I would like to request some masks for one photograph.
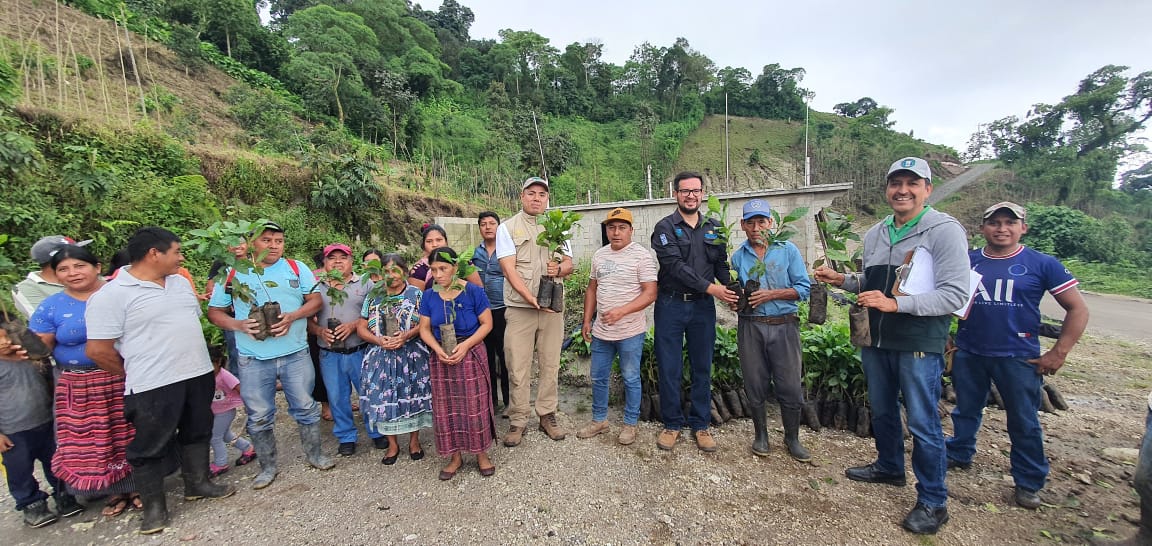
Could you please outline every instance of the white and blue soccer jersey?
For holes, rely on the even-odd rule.
[[[987,256],[982,249],[969,251],[971,268],[982,275],[981,283],[977,288],[968,318],[960,321],[955,343],[959,348],[975,354],[992,357],[1036,358],[1041,354],[1038,333],[1041,320],[1039,306],[1045,291],[1055,296],[1078,285],[1078,281],[1072,275],[1056,258],[1021,245],[1013,254],[1006,256]]]

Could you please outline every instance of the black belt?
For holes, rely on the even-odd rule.
[[[352,348],[344,349],[339,349],[327,348],[321,347],[321,349],[327,351],[339,354],[351,354],[359,351],[369,346],[369,343],[365,342]]]
[[[798,316],[794,314],[787,314],[789,315],[774,316],[742,315],[738,318],[747,319],[756,322],[772,325],[779,325],[794,322],[798,322]]]
[[[706,293],[684,293],[665,289],[658,292],[663,295],[668,296],[680,301],[696,301],[704,298],[709,295]]]

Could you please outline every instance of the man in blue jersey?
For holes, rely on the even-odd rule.
[[[253,482],[253,489],[262,489],[270,485],[278,474],[276,441],[273,429],[276,410],[276,385],[278,380],[282,386],[290,415],[297,421],[306,462],[315,468],[325,471],[336,464],[322,453],[319,422],[321,407],[312,396],[316,377],[308,352],[306,327],[308,318],[316,314],[323,305],[321,294],[315,291],[316,279],[311,270],[299,261],[284,258],[285,232],[278,224],[268,222],[252,242],[253,260],[258,262],[263,270],[230,271],[226,283],[246,286],[254,301],[244,301],[223,290],[214,291],[209,302],[208,318],[216,327],[237,332],[237,345],[240,356],[236,373],[247,414],[247,430],[256,449],[261,470]],[[268,324],[272,336],[259,340],[253,334],[260,334],[260,326],[251,316],[260,311],[260,306],[269,302],[279,302],[281,312],[278,322]],[[235,312],[235,318],[226,313],[231,306]]]
[[[1089,311],[1072,274],[1055,258],[1021,245],[1019,240],[1027,231],[1025,208],[1011,202],[1000,202],[985,209],[981,229],[987,245],[969,253],[972,269],[982,275],[967,319],[960,322],[955,341],[958,350],[954,357],[952,375],[958,403],[952,414],[955,435],[946,442],[949,468],[969,469],[976,451],[976,440],[991,381],[995,383],[1004,401],[1011,449],[1011,471],[1015,484],[1015,502],[1026,509],[1035,509],[1042,504],[1037,492],[1043,488],[1049,469],[1043,446],[1043,434],[1038,418],[1043,376],[1057,373],[1088,323]],[[1041,320],[1039,306],[1045,292],[1049,292],[1066,311],[1060,337],[1052,348],[1042,354],[1038,336]]]

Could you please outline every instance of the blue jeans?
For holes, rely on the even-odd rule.
[[[6,472],[8,488],[16,503],[16,510],[21,511],[28,505],[47,498],[47,494],[40,490],[39,484],[34,475],[34,468],[36,461],[40,462],[46,480],[53,489],[54,493],[64,493],[63,486],[51,471],[51,461],[56,449],[53,422],[50,421],[33,429],[7,434],[14,447],[3,454],[3,462]]]
[[[1041,404],[1042,376],[1036,373],[1036,367],[1022,358],[981,356],[959,349],[954,355],[952,381],[956,392],[957,404],[952,414],[955,435],[946,442],[948,458],[963,463],[971,463],[976,451],[976,437],[982,421],[982,412],[988,397],[990,382],[994,382],[1005,404],[1008,435],[1011,443],[1011,472],[1016,486],[1031,491],[1038,491],[1043,488],[1050,468],[1043,448],[1043,432],[1037,414]]]
[[[659,388],[661,415],[666,430],[681,430],[686,421],[693,431],[706,430],[710,421],[711,389],[710,379],[715,339],[716,312],[713,297],[707,296],[695,301],[683,301],[669,294],[659,293],[654,308],[654,346],[659,374]],[[683,414],[681,392],[683,368],[683,353],[686,347],[690,365],[690,411],[686,420]]]
[[[937,402],[940,398],[943,356],[939,353],[897,351],[867,347],[862,349],[862,363],[868,388],[869,402],[872,408],[872,427],[878,455],[876,464],[884,473],[903,474],[905,466],[903,432],[901,422],[899,397],[902,393],[908,419],[908,427],[913,437],[912,468],[917,481],[916,488],[919,502],[931,508],[945,507],[947,498],[945,442],[937,410]]]
[[[355,443],[357,439],[357,431],[350,400],[351,393],[355,389],[358,399],[360,393],[361,373],[364,355],[364,349],[348,354],[343,354],[320,348],[320,367],[324,383],[329,394],[329,404],[334,423],[333,433],[339,443]],[[367,411],[361,411],[365,428],[371,438],[381,437],[379,433],[368,426]]]
[[[236,375],[240,382],[240,389],[247,413],[247,430],[249,434],[273,429],[276,409],[276,382],[279,378],[292,418],[300,425],[310,425],[320,421],[321,405],[313,399],[311,394],[315,383],[315,373],[306,348],[278,358],[264,360],[245,355],[240,356]]]
[[[593,337],[591,345],[591,371],[593,398],[592,413],[594,422],[607,420],[608,393],[613,360],[619,355],[621,373],[623,377],[625,388],[625,403],[623,415],[624,425],[637,425],[640,409],[641,393],[640,365],[645,335],[645,332],[635,336],[615,341],[608,341]]]

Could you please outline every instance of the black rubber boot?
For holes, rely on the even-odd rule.
[[[139,466],[133,465],[133,475],[143,506],[139,534],[150,535],[163,531],[168,524],[168,515],[166,507],[166,498],[163,481],[165,477],[163,461],[155,461],[148,464]]]
[[[785,443],[792,458],[800,462],[807,462],[811,461],[811,456],[807,449],[799,442],[799,430],[801,418],[801,412],[800,408],[790,409],[781,408],[781,418],[785,432]]]
[[[215,484],[209,479],[209,444],[204,443],[183,446],[181,452],[181,462],[185,493],[185,500],[191,501],[206,498],[222,498],[230,496],[236,492],[234,486]]]
[[[760,405],[751,407],[751,417],[753,424],[754,436],[754,440],[751,447],[753,454],[763,457],[769,455],[769,443],[766,420],[766,413],[764,405]]]
[[[278,475],[277,459],[277,446],[273,429],[249,433],[256,452],[261,471],[254,479],[252,488],[258,490],[268,487]]]

